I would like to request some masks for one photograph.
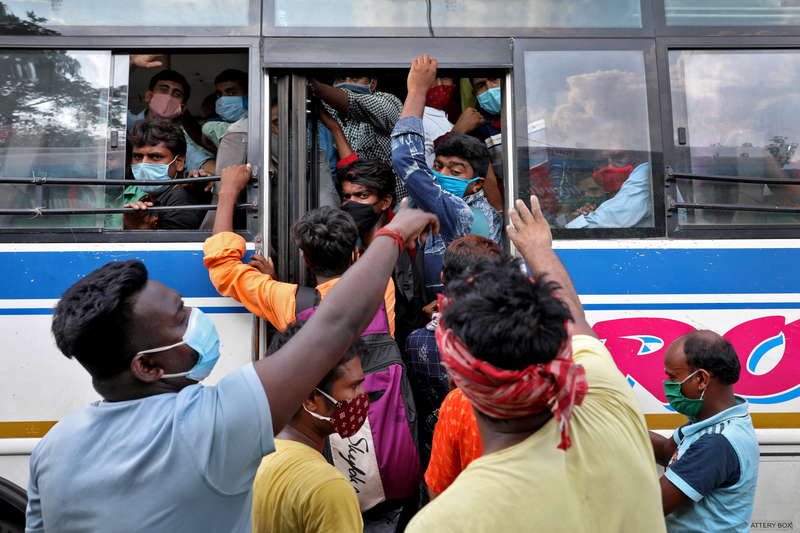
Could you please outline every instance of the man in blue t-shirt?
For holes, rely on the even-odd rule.
[[[746,401],[733,393],[733,385],[739,380],[740,362],[733,348],[727,340],[710,331],[696,331],[680,338],[670,345],[666,353],[664,363],[667,379],[664,383],[667,400],[676,411],[689,417],[689,422],[679,428],[670,440],[651,432],[656,461],[667,469],[661,479],[662,497],[668,532],[672,533],[695,532],[749,532],[758,471],[759,448]]]
[[[52,328],[59,350],[76,360],[91,374],[93,386],[103,399],[65,417],[38,443],[31,456],[26,532],[69,532],[142,531],[155,532],[204,531],[251,532],[251,484],[263,456],[274,451],[273,436],[284,428],[311,391],[335,365],[375,314],[400,250],[395,238],[376,238],[368,250],[342,278],[299,334],[272,356],[242,367],[208,388],[199,384],[211,371],[219,356],[219,338],[212,321],[198,309],[185,306],[179,293],[149,278],[144,264],[135,260],[109,263],[78,281],[65,292],[55,309]],[[405,208],[386,226],[411,243],[427,230],[439,231],[435,216]],[[225,168],[219,197],[235,197],[251,175],[247,166]],[[214,231],[232,231],[230,211],[217,219]],[[221,210],[233,210],[233,202],[221,202]]]

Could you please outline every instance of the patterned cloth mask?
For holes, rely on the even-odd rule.
[[[337,407],[331,418],[316,414],[303,407],[312,417],[329,422],[339,436],[346,439],[357,433],[366,420],[369,406],[369,400],[367,394],[363,393],[349,400],[342,401],[338,401],[323,391],[317,388],[316,390]]]

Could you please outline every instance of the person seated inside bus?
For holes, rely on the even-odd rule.
[[[361,72],[354,72],[336,78],[332,86],[314,79],[310,80],[310,86],[315,95],[320,98],[326,109],[341,126],[352,149],[362,159],[379,159],[389,163],[391,159],[391,147],[390,134],[398,119],[403,103],[393,94],[377,91],[378,81],[374,75]],[[402,182],[397,181],[397,198],[401,199],[406,196]]]
[[[445,72],[437,71],[438,75],[432,87],[428,90],[423,117],[423,127],[425,135],[425,156],[428,166],[432,168],[435,157],[435,147],[442,138],[451,133],[471,133],[486,122],[483,115],[473,107],[467,107],[459,115],[455,124],[450,122],[447,110],[452,109],[453,105],[457,79]],[[484,184],[484,192],[490,204],[499,212],[503,212],[503,199],[493,167],[490,165],[487,169]],[[502,165],[502,158],[497,164]]]
[[[240,176],[227,180],[237,184],[238,189],[221,187],[218,208],[212,236],[204,242],[204,262],[213,285],[221,295],[231,297],[245,306],[249,311],[266,320],[281,331],[297,319],[298,300],[303,308],[313,307],[313,295],[311,305],[304,305],[308,295],[307,291],[299,291],[299,285],[276,280],[271,260],[266,260],[259,266],[267,268],[267,273],[257,267],[255,261],[248,264],[241,262],[246,250],[244,238],[232,231],[234,205],[239,194],[248,183],[244,176],[251,173],[249,164],[223,168],[222,181],[228,176]],[[322,301],[357,257],[358,230],[351,216],[337,207],[324,206],[305,213],[291,228],[292,239],[299,249],[304,262],[316,279],[316,293]],[[388,278],[383,304],[378,312],[385,312],[391,334],[394,335],[395,313],[395,290],[393,281]]]
[[[120,203],[135,210],[133,213],[126,213],[124,217],[124,229],[176,229],[191,230],[198,229],[206,213],[206,210],[187,210],[148,212],[147,208],[155,206],[180,206],[209,204],[211,197],[210,193],[206,192],[204,183],[185,185],[170,185],[170,180],[184,175],[187,145],[184,133],[175,122],[163,119],[150,119],[137,122],[127,141],[131,144],[131,171],[137,184],[128,186],[123,191]]]
[[[337,187],[341,200],[341,208],[352,216],[358,228],[360,240],[360,250],[366,249],[373,240],[378,231],[389,223],[394,215],[393,209],[396,204],[395,175],[391,167],[381,160],[358,160],[339,169],[337,175]],[[423,282],[422,262],[416,260],[416,256],[404,251],[400,256],[394,270],[393,278],[396,290],[395,318],[396,322],[395,338],[399,346],[403,346],[408,333],[425,325],[425,316],[422,310],[427,302]]]
[[[217,156],[217,172],[225,167],[219,165],[246,164],[248,96],[248,74],[237,69],[226,69],[217,75],[214,81],[216,99],[214,105],[215,116],[220,119],[206,121],[202,127],[203,138],[219,149]],[[238,140],[231,146],[227,146],[227,150],[234,150],[232,154],[220,154],[223,150],[222,140],[228,131],[235,134],[244,134],[244,141]]]
[[[127,124],[128,134],[132,132],[136,123],[141,120],[155,118],[161,118],[172,121],[182,129],[186,140],[186,171],[192,171],[202,169],[212,176],[215,171],[214,155],[202,147],[202,134],[201,127],[187,109],[186,105],[191,94],[191,87],[184,76],[174,70],[162,70],[150,79],[148,88],[143,97],[147,107],[139,113],[128,112]]]
[[[653,227],[653,215],[651,173],[651,166],[649,162],[637,161],[632,152],[615,150],[608,153],[605,165],[593,172],[591,178],[605,193],[608,199],[598,204],[589,200],[567,215],[568,221],[564,227],[571,229],[580,228],[610,228]],[[586,191],[595,190],[591,194],[597,194],[596,189],[584,187]]]
[[[486,198],[482,188],[489,162],[489,154],[485,145],[472,136],[454,133],[443,138],[436,148],[433,169],[429,168],[425,160],[424,134],[422,120],[427,92],[436,78],[437,61],[426,54],[413,60],[407,81],[408,93],[400,118],[392,133],[392,150],[393,164],[396,174],[404,183],[415,205],[440,217],[441,232],[438,237],[427,240],[424,246],[424,280],[428,301],[433,300],[442,289],[440,275],[445,248],[454,240],[466,234],[481,235],[501,244],[502,236],[502,219]]]

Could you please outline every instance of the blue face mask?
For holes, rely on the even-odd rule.
[[[162,375],[162,379],[166,378],[185,377],[197,381],[201,381],[209,375],[220,357],[219,351],[220,341],[217,331],[212,320],[198,308],[193,307],[186,330],[181,341],[174,344],[142,351],[137,353],[136,357],[146,354],[161,352],[186,344],[198,354],[198,361],[189,371]]]
[[[368,84],[365,85],[363,84],[347,82],[338,82],[334,84],[335,88],[346,90],[359,94],[366,94],[371,92],[371,86]]]
[[[470,180],[466,180],[442,174],[433,170],[431,170],[435,178],[435,181],[445,190],[460,198],[463,198],[466,192],[468,184],[483,178],[479,177],[476,177]]]
[[[168,168],[176,161],[176,157],[168,164],[161,164],[143,163],[131,165],[131,169],[136,181],[167,181],[171,179],[168,175]],[[167,190],[171,186],[167,183],[162,185],[150,185],[141,187],[146,193],[157,195]]]
[[[487,112],[494,115],[500,114],[501,110],[502,95],[501,94],[501,88],[497,87],[489,88],[489,89],[481,94],[477,95],[477,100],[480,106]]]
[[[235,122],[244,117],[247,113],[247,109],[248,101],[246,96],[222,96],[217,99],[215,106],[215,108],[217,115],[227,122]]]

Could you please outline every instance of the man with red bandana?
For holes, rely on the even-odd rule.
[[[552,236],[535,196],[531,196],[531,211],[518,199],[506,231],[537,277],[531,280],[521,272],[519,259],[504,259],[476,266],[448,285],[439,306],[443,313],[435,333],[442,363],[475,412],[484,455],[470,463],[455,481],[413,519],[406,531],[510,531],[659,533],[665,530],[656,470],[645,422],[632,390],[589,325],[569,276],[552,248]]]

